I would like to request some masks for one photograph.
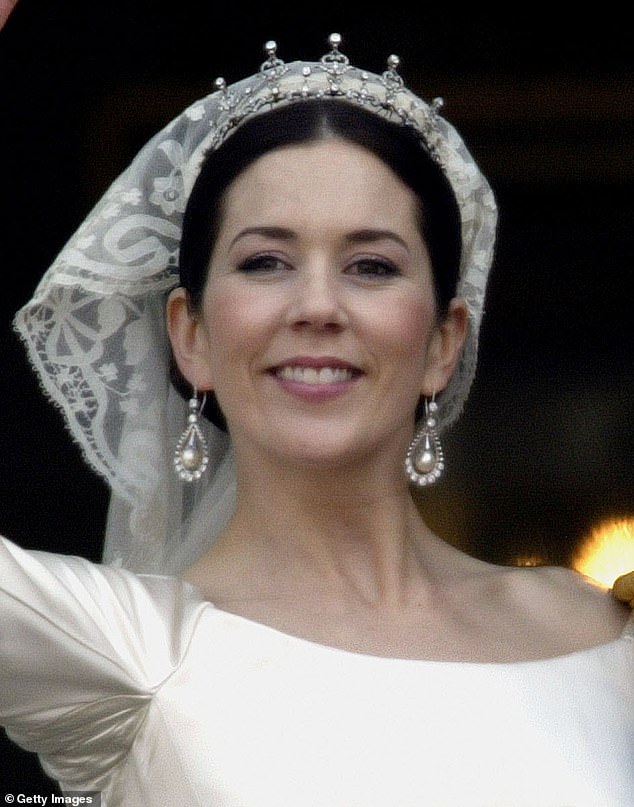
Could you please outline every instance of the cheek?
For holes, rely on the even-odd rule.
[[[422,295],[409,295],[395,300],[385,306],[388,316],[383,315],[382,320],[383,325],[380,337],[386,347],[401,361],[407,361],[408,365],[417,365],[423,363],[428,340],[435,323],[435,308],[428,298]]]
[[[260,294],[258,289],[249,290],[237,289],[231,283],[219,282],[209,286],[206,294],[204,313],[209,336],[210,360],[215,369],[222,371],[223,367],[231,366],[237,358],[247,358],[250,350],[254,350],[279,318],[279,314],[267,300],[265,295]]]

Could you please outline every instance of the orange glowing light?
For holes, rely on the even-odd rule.
[[[524,567],[536,567],[546,565],[546,561],[542,557],[538,555],[523,555],[518,557],[515,561],[516,565]]]
[[[601,584],[609,588],[613,585],[614,581],[621,575],[634,570],[634,518],[623,518],[610,520],[596,527],[591,533],[588,538],[584,540],[573,559],[572,567],[579,572],[592,578]]]

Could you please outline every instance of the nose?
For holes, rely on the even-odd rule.
[[[287,311],[288,322],[293,328],[322,330],[330,332],[342,330],[348,323],[348,313],[344,304],[342,290],[339,279],[335,273],[322,266],[315,266],[299,272],[294,284],[293,297]]]

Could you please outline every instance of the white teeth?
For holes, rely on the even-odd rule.
[[[283,366],[275,372],[281,378],[301,383],[314,385],[321,384],[332,384],[347,381],[352,378],[352,371],[348,369],[337,367],[333,368],[329,367],[318,368],[310,367],[288,366]]]

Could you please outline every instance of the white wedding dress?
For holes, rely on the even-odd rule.
[[[143,576],[76,558],[23,550],[8,541],[0,541],[0,721],[18,744],[39,754],[45,770],[67,790],[101,790],[106,807],[611,807],[634,805],[634,619],[630,620],[621,638],[600,646],[550,659],[517,663],[465,663],[392,659],[349,652],[307,641],[217,609],[186,584],[172,577]]]

